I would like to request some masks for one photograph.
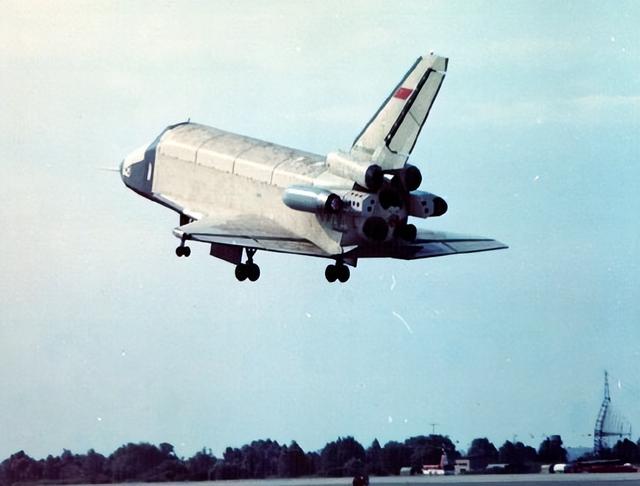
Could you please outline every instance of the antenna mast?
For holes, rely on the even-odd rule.
[[[596,421],[594,432],[594,453],[597,457],[607,446],[605,438],[606,434],[603,429],[604,423],[608,413],[609,406],[611,401],[609,389],[608,377],[608,373],[605,369],[604,376],[604,396]]]

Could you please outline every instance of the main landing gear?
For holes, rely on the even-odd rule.
[[[191,253],[191,248],[185,245],[187,237],[183,232],[180,245],[175,249],[176,256],[181,257],[189,257]],[[180,214],[180,226],[182,226],[190,223],[194,220],[184,214]]]
[[[350,271],[348,267],[342,262],[338,260],[335,265],[331,264],[327,266],[325,272],[325,276],[328,282],[334,282],[338,280],[343,283],[349,280],[350,276]]]
[[[235,275],[238,281],[243,281],[247,279],[253,282],[257,280],[260,276],[260,269],[258,265],[253,262],[253,257],[257,250],[253,249],[245,248],[248,257],[247,262],[238,264],[235,269]]]
[[[176,255],[179,257],[189,257],[191,253],[191,248],[185,245],[185,241],[184,238],[181,242],[180,246],[178,246],[175,250]]]

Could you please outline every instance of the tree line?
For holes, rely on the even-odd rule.
[[[336,477],[363,474],[379,476],[399,474],[402,467],[410,467],[417,471],[425,464],[440,464],[443,454],[449,465],[462,456],[448,436],[433,434],[408,438],[402,442],[389,441],[382,447],[376,438],[367,449],[352,437],[344,437],[328,443],[320,451],[306,452],[293,440],[288,446],[269,439],[254,441],[239,448],[227,447],[220,459],[209,449],[203,449],[187,459],[178,457],[171,444],[129,443],[120,447],[107,457],[91,449],[85,454],[75,454],[65,449],[60,456],[51,456],[37,460],[20,451],[0,463],[0,484],[7,485],[24,482],[73,483],[95,483],[191,481],[238,479],[287,478],[306,476],[327,476]],[[471,461],[473,470],[481,470],[492,464],[509,464],[509,472],[531,472],[538,464],[567,463],[567,452],[559,435],[544,439],[537,450],[520,442],[507,441],[498,449],[486,438],[475,438],[464,456]],[[626,439],[603,453],[602,458],[616,458],[625,462],[636,463],[640,462],[640,448],[638,444]]]

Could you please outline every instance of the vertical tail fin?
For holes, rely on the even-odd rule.
[[[417,60],[355,140],[350,152],[354,158],[373,160],[384,169],[394,169],[403,167],[414,146],[444,79],[449,59],[431,54]]]

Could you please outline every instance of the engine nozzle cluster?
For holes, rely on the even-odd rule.
[[[442,216],[447,210],[447,203],[442,197],[426,192],[416,190],[422,182],[422,174],[417,167],[410,165],[385,173],[378,165],[372,164],[360,173],[361,185],[356,181],[357,185],[352,190],[335,192],[321,187],[294,185],[285,189],[282,198],[285,205],[292,209],[329,217],[334,229],[348,235],[347,240],[355,243],[363,238],[375,243],[380,243],[396,238],[406,241],[415,241],[417,233],[416,226],[407,222],[409,216],[424,218]],[[331,159],[335,167],[352,169],[357,166],[343,164],[344,160],[335,156]]]

